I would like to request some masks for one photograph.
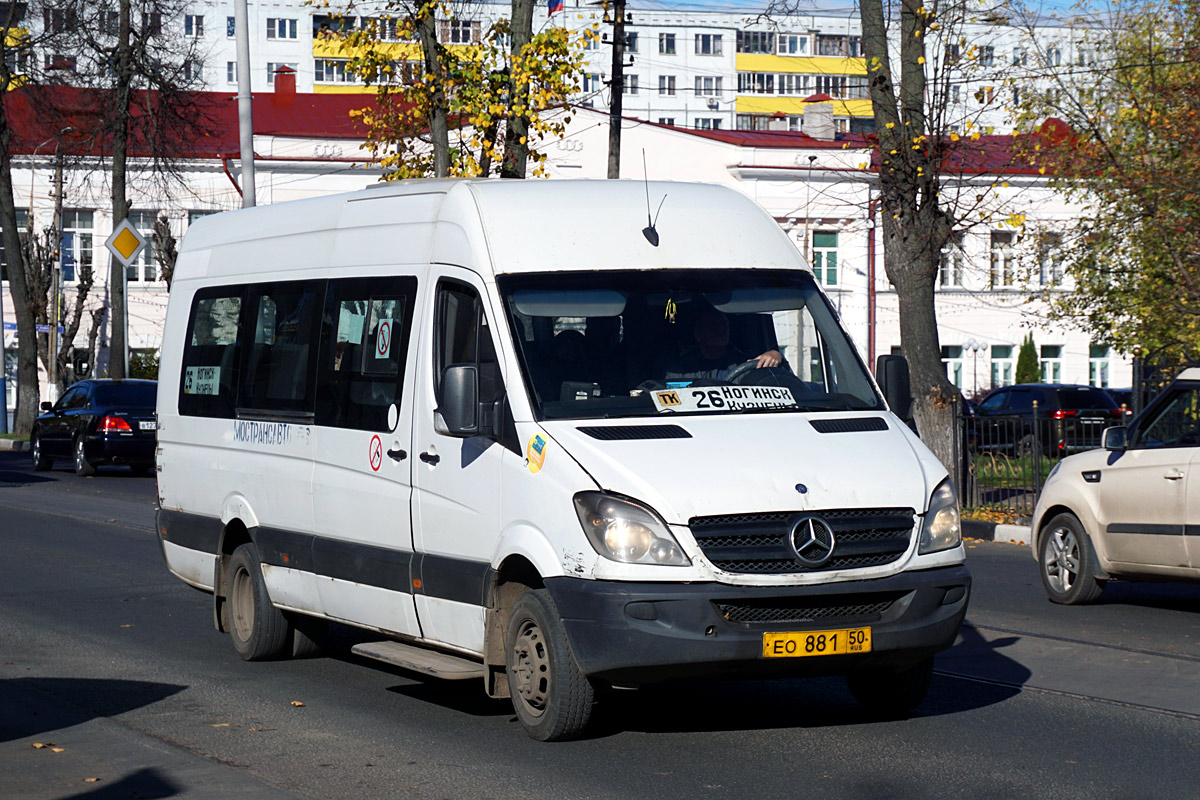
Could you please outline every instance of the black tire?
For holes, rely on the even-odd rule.
[[[545,589],[525,591],[515,602],[511,611],[505,638],[506,669],[513,704],[518,718],[532,738],[542,741],[559,741],[575,737],[585,729],[591,717],[596,696],[591,683],[580,670],[570,649],[562,623],[552,599]]]
[[[1090,539],[1079,520],[1072,514],[1060,513],[1043,528],[1039,543],[1039,563],[1042,582],[1049,599],[1055,603],[1073,605],[1093,603],[1100,595],[1105,583],[1096,577],[1096,558]]]
[[[45,455],[42,451],[41,435],[36,431],[30,436],[30,451],[32,463],[34,471],[43,471],[50,470],[53,465],[53,460]]]
[[[230,559],[226,583],[229,629],[234,648],[243,660],[252,661],[281,659],[290,656],[293,648],[292,629],[283,613],[272,605],[262,575],[262,571],[255,546],[250,542],[236,548]]]
[[[88,460],[84,447],[84,441],[82,436],[77,436],[74,441],[73,446],[73,456],[75,473],[80,476],[87,477],[96,475],[96,467]]]
[[[850,691],[860,705],[871,714],[891,718],[906,716],[921,703],[928,691],[933,671],[933,657],[929,656],[916,664],[902,669],[877,669],[861,670],[847,674],[845,680]]]

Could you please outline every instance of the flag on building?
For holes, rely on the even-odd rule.
[[[548,14],[551,15],[556,12],[564,11],[564,0],[548,0]]]

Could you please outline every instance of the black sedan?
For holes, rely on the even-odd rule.
[[[67,389],[57,403],[42,403],[43,414],[36,418],[30,439],[30,449],[34,470],[50,470],[55,460],[71,460],[78,475],[87,476],[95,474],[97,466],[112,464],[127,464],[135,474],[142,474],[154,468],[156,437],[155,407],[157,383],[151,380],[114,380],[92,379],[78,382]]]

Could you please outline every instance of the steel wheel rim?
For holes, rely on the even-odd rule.
[[[82,469],[85,463],[85,459],[83,443],[81,439],[76,440],[75,453],[75,461],[77,469]]]
[[[1058,527],[1049,534],[1048,545],[1048,555],[1044,568],[1047,578],[1055,590],[1064,594],[1070,591],[1075,584],[1079,568],[1079,544],[1074,532],[1064,527]]]
[[[32,441],[31,446],[31,453],[32,459],[35,464],[39,464],[41,460],[40,455],[40,437],[35,436]]]
[[[534,716],[540,716],[545,712],[549,696],[551,672],[548,650],[541,630],[533,620],[525,619],[520,626],[512,647],[513,661],[513,672],[518,696],[529,713]]]
[[[238,568],[235,573],[232,580],[230,591],[230,599],[234,632],[240,641],[249,641],[253,635],[254,629],[253,602],[253,583],[249,572],[243,568]]]

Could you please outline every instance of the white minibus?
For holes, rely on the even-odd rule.
[[[390,183],[363,191],[226,213],[196,221],[180,248],[167,314],[158,392],[158,536],[168,569],[182,580],[213,595],[214,621],[245,660],[279,659],[314,652],[329,621],[364,629],[353,652],[439,678],[480,680],[491,697],[510,697],[520,721],[537,740],[565,739],[583,731],[602,687],[630,688],[668,679],[843,674],[859,703],[889,715],[908,711],[925,697],[935,653],[953,644],[970,595],[955,492],[945,469],[887,405],[904,401],[909,373],[899,356],[880,359],[890,379],[876,386],[793,242],[755,202],[726,187],[662,182],[442,180]]]

